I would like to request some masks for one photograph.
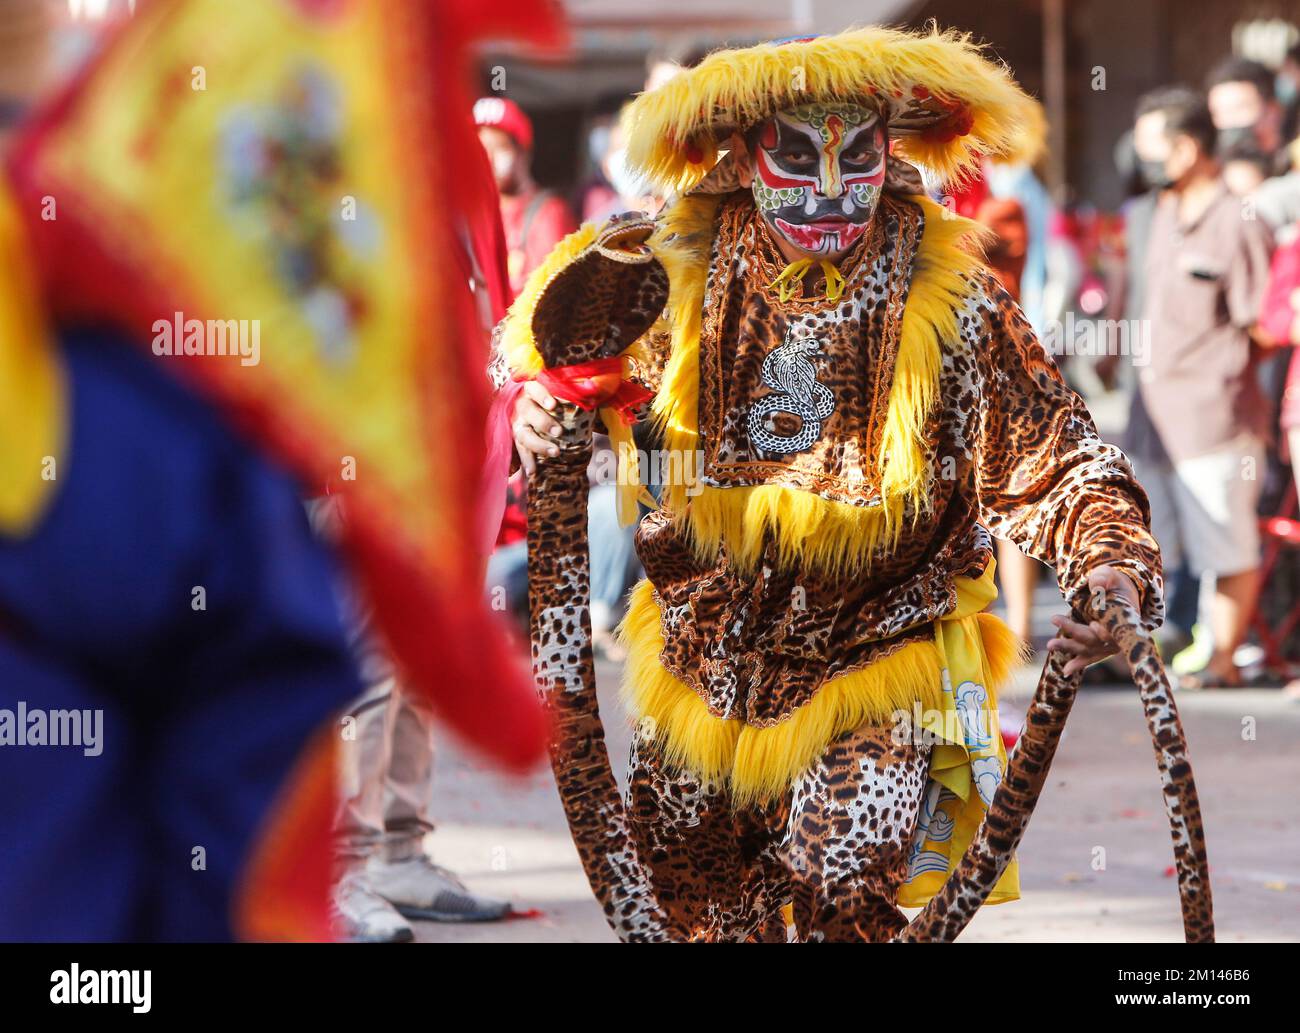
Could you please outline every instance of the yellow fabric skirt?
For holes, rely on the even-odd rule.
[[[937,892],[975,834],[1005,770],[1006,757],[997,715],[997,691],[1021,654],[1021,643],[999,618],[984,611],[996,596],[993,562],[979,579],[956,578],[958,601],[955,611],[936,622],[934,640],[913,643],[865,668],[828,680],[807,703],[776,725],[760,728],[715,716],[693,690],[664,669],[658,659],[665,643],[651,583],[642,580],[633,591],[621,634],[630,654],[625,669],[624,698],[637,724],[657,742],[667,763],[728,787],[737,806],[773,800],[788,790],[839,735],[865,724],[888,724],[931,745],[930,777],[910,855],[909,876],[899,895],[900,906],[922,906]],[[998,903],[1019,898],[1018,873],[1014,859],[987,902]]]

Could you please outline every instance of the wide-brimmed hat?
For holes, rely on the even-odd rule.
[[[662,192],[685,192],[698,184],[717,165],[721,146],[736,131],[743,132],[785,109],[808,104],[855,103],[875,105],[886,118],[893,153],[928,170],[936,183],[952,182],[975,167],[981,155],[1006,160],[1021,160],[1032,103],[1003,63],[992,59],[966,34],[932,28],[922,33],[868,26],[831,35],[764,43],[747,48],[715,51],[695,68],[680,73],[659,88],[636,99],[624,114],[629,166]]]

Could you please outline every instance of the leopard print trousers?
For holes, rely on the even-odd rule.
[[[839,737],[781,799],[771,804],[736,807],[723,786],[702,781],[689,772],[669,769],[644,728],[634,737],[627,795],[628,825],[674,938],[699,941],[783,940],[787,937],[782,907],[792,905],[796,937],[802,941],[887,941],[907,924],[896,902],[907,873],[907,859],[928,777],[929,746],[895,742],[892,727],[864,726]]]

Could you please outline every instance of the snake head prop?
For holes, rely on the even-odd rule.
[[[646,242],[655,229],[654,221],[638,212],[612,217],[596,235],[592,242],[546,284],[533,312],[532,330],[535,345],[547,368],[568,366],[617,355],[642,336],[659,317],[668,301],[668,275]]]

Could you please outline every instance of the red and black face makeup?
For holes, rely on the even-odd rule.
[[[853,104],[808,104],[785,110],[760,126],[755,155],[755,174],[752,188],[757,206],[775,231],[807,255],[838,260],[861,237],[877,207],[885,173],[886,137],[884,121],[875,109]]]

